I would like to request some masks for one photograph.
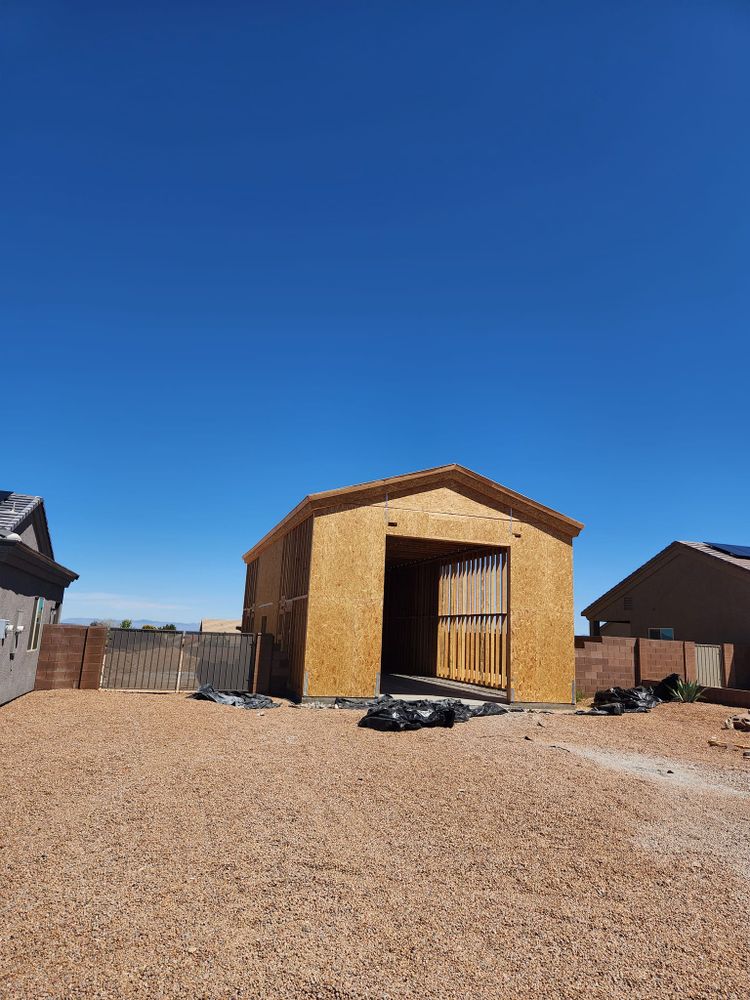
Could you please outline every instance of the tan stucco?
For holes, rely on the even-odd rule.
[[[620,585],[611,599],[601,598],[585,611],[592,619],[611,622],[601,630],[603,635],[616,636],[648,637],[650,628],[673,628],[674,639],[706,643],[728,643],[750,644],[750,572],[679,543],[675,543],[659,555],[646,572],[633,574],[633,580]]]

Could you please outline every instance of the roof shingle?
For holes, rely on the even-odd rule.
[[[42,497],[26,495],[8,491],[0,491],[0,530],[7,532],[13,532],[34,509],[42,503]]]

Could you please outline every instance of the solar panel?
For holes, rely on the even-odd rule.
[[[707,545],[712,548],[738,558],[750,559],[750,546],[708,542]]]

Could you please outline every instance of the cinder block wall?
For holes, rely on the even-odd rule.
[[[593,695],[596,690],[615,686],[624,687],[634,687],[636,672],[635,638],[594,637],[575,636],[576,693],[588,696]]]
[[[34,690],[46,690],[64,688],[98,688],[107,639],[107,629],[103,627],[93,627],[66,625],[45,625],[43,629]]]
[[[597,690],[612,687],[627,687],[659,680],[673,672],[688,680],[696,680],[696,644],[692,642],[670,641],[633,638],[575,636],[576,690],[579,695],[590,696]],[[708,691],[726,691],[730,689],[750,689],[750,645],[723,644],[725,688],[705,689]]]
[[[691,642],[670,641],[638,638],[636,650],[636,683],[657,681],[668,675],[675,673],[688,680],[696,680],[695,653],[695,644]]]

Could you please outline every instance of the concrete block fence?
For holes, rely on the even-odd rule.
[[[579,695],[590,696],[597,690],[616,686],[627,687],[659,680],[667,675],[675,673],[687,680],[697,680],[696,644],[692,642],[657,640],[634,638],[575,636],[576,691]],[[750,656],[750,646],[722,643],[723,687],[706,687],[704,699],[742,707],[750,706]]]

